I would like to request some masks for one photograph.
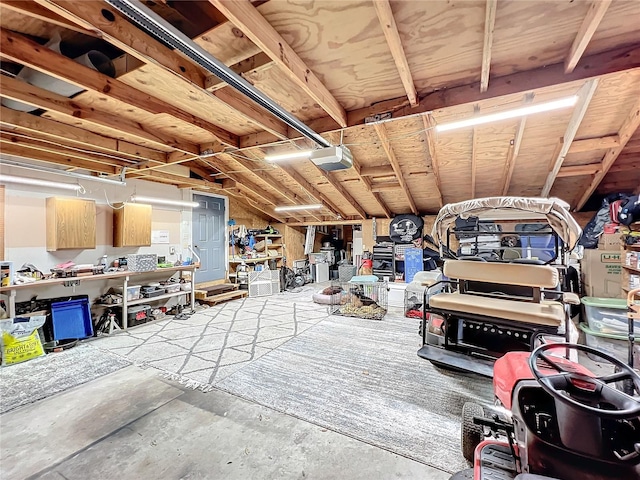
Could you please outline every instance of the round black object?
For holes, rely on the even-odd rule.
[[[463,404],[462,413],[461,440],[463,457],[468,461],[473,463],[475,450],[478,444],[485,439],[484,431],[482,426],[474,423],[473,418],[476,417],[484,417],[484,410],[481,405],[471,402],[467,402]]]
[[[299,275],[295,275],[294,280],[294,286],[297,287],[301,287],[305,285],[305,280],[304,276],[297,274]]]
[[[417,239],[422,237],[424,223],[421,217],[409,214],[402,215],[398,215],[394,217],[390,224],[390,231],[389,235],[392,241],[399,243],[409,243]]]

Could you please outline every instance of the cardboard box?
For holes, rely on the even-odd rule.
[[[622,298],[622,293],[621,286],[622,256],[621,252],[617,250],[586,249],[581,263],[581,267],[584,292],[586,296],[609,298]]]
[[[621,250],[621,234],[618,233],[614,234],[602,234],[599,239],[598,244],[598,249],[605,250]]]

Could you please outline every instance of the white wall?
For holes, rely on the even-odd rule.
[[[187,247],[191,244],[191,208],[153,205],[152,230],[169,230],[170,243],[137,248],[117,248],[112,246],[113,234],[113,209],[107,204],[127,201],[133,193],[152,197],[180,200],[191,200],[191,190],[140,180],[127,180],[127,185],[123,187],[100,182],[70,178],[58,175],[36,172],[2,165],[2,174],[41,179],[63,183],[80,183],[87,191],[83,194],[51,187],[38,187],[16,184],[6,184],[5,237],[5,259],[14,262],[14,267],[19,268],[25,263],[31,263],[44,272],[63,262],[72,261],[77,264],[96,264],[105,253],[109,261],[131,253],[155,253],[173,263],[181,254],[183,260],[191,256]],[[97,209],[97,244],[95,249],[46,252],[46,197],[62,197],[78,197],[95,200]],[[41,298],[73,294],[70,288],[61,287],[41,288],[20,290],[17,301],[25,300],[36,294]],[[85,282],[76,294],[97,295],[106,289],[103,281]],[[176,255],[169,255],[170,246],[176,247]]]

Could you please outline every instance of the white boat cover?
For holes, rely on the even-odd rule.
[[[555,198],[516,197],[489,197],[448,204],[442,207],[439,212],[433,227],[432,236],[437,244],[442,244],[442,239],[446,239],[448,229],[454,224],[457,217],[466,218],[476,216],[483,220],[522,220],[524,224],[529,219],[546,219],[551,227],[563,241],[570,250],[574,248],[582,233],[581,228],[570,213],[568,204],[562,200]]]

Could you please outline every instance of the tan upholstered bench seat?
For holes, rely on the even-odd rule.
[[[441,293],[430,297],[429,306],[435,309],[471,314],[548,326],[561,326],[565,319],[564,307],[560,302],[546,301],[535,303],[456,293]]]

